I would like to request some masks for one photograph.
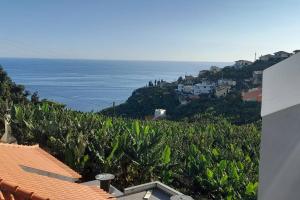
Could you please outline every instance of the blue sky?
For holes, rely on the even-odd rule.
[[[270,0],[266,1],[256,0],[140,0],[47,0],[28,0],[24,1],[10,0],[0,0],[0,57],[79,58],[106,59],[147,60],[174,60],[197,61],[231,61],[239,59],[248,59],[253,60],[255,51],[259,55],[274,52],[278,50],[291,51],[300,48],[300,0]]]

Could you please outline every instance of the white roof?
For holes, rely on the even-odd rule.
[[[283,62],[278,63],[267,69],[263,73],[263,85],[262,102],[262,106],[261,115],[264,116],[287,108],[296,105],[300,103],[300,92],[299,88],[300,82],[300,54],[296,54],[282,61]]]

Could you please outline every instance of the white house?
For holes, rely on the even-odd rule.
[[[218,81],[218,85],[221,86],[223,85],[234,86],[236,85],[236,81],[229,79],[219,79]]]
[[[183,93],[185,93],[189,94],[193,93],[193,86],[191,85],[185,85],[183,89]]]
[[[262,83],[262,81],[263,71],[254,71],[253,74],[253,84],[257,84],[255,85],[260,84]]]
[[[177,89],[178,92],[183,92],[184,86],[183,84],[178,84]]]
[[[264,61],[268,61],[274,57],[273,55],[269,54],[261,56],[260,56],[259,60]]]
[[[155,109],[154,115],[154,119],[162,118],[166,117],[166,110],[164,109]]]
[[[275,52],[274,55],[276,58],[288,58],[291,54],[287,52],[283,51],[277,51],[279,52]]]
[[[208,70],[202,70],[199,72],[199,76],[203,75],[209,72]]]
[[[295,55],[296,54],[300,52],[300,50],[295,50],[293,51]]]
[[[200,82],[202,83],[195,84],[193,87],[193,94],[195,95],[208,94],[212,93],[215,88],[215,84],[214,83],[204,82]]]
[[[227,85],[224,85],[216,87],[215,92],[215,96],[219,98],[220,97],[224,97],[230,92],[231,86]]]
[[[245,60],[237,60],[239,61],[235,61],[234,67],[236,68],[240,68],[246,66],[251,65],[253,62]]]

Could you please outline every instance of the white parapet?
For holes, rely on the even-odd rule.
[[[262,134],[260,154],[259,183],[258,200],[274,200],[299,199],[300,193],[299,187],[300,183],[300,108],[300,54],[297,54],[265,70],[263,74],[262,112],[261,110],[263,126],[262,127]]]

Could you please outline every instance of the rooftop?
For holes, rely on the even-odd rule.
[[[81,185],[73,182],[81,177],[80,175],[58,160],[43,150],[38,145],[32,146],[28,146],[12,144],[4,144],[0,143],[0,199],[4,199],[3,196],[13,195],[17,199],[31,199],[40,200],[44,199],[67,200],[78,200],[87,199],[91,200],[93,199],[102,200],[111,198],[111,195],[96,187]]]
[[[147,183],[131,187],[125,188],[123,193],[120,191],[114,187],[115,186],[110,185],[110,193],[112,193],[119,200],[170,200],[170,198],[179,195],[183,195],[183,194],[168,186],[158,181],[154,181],[154,182]],[[81,184],[85,185],[91,185],[95,186],[99,188],[99,181],[95,180],[93,181],[89,181]],[[190,196],[188,199],[192,199]]]

